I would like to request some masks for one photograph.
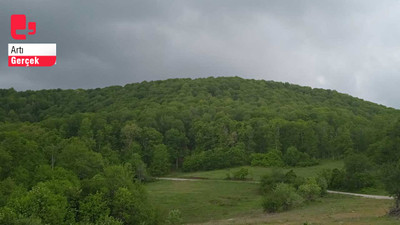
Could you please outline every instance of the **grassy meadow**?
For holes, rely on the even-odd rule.
[[[191,178],[199,178],[219,180],[226,178],[226,174],[230,172],[236,171],[240,168],[246,168],[249,170],[249,174],[248,178],[256,181],[261,179],[262,176],[270,172],[274,168],[257,167],[247,166],[243,166],[245,167],[240,167],[227,169],[223,169],[210,171],[193,172],[187,173],[177,172],[169,174],[168,177]],[[344,164],[343,161],[338,161],[326,160],[321,162],[319,165],[307,167],[288,167],[283,169],[285,172],[293,169],[295,173],[299,176],[306,177],[310,177],[315,176],[324,169],[333,169],[335,168],[342,169]]]
[[[382,200],[370,199],[348,196],[330,194],[316,202],[284,212],[271,214],[264,213],[260,210],[251,212],[245,216],[240,216],[229,218],[222,220],[215,220],[202,223],[192,223],[199,225],[249,225],[274,224],[297,225],[301,225],[305,224],[310,225],[334,225],[338,224],[345,225],[391,225],[400,224],[400,220],[386,216],[387,211],[393,202],[389,200]]]
[[[161,211],[165,216],[171,209],[179,209],[182,214],[183,220],[185,224],[205,224],[209,225],[224,224],[302,224],[306,222],[312,224],[399,224],[400,221],[385,216],[389,208],[393,202],[390,200],[380,200],[330,194],[312,203],[281,213],[268,214],[263,212],[261,205],[262,196],[258,194],[258,185],[253,183],[221,181],[211,180],[187,181],[169,181],[163,180],[147,184],[147,190],[152,201]]]
[[[285,212],[270,214],[264,213],[261,206],[262,197],[259,193],[259,184],[252,182],[237,182],[225,180],[227,172],[239,170],[236,168],[188,173],[173,173],[168,177],[191,178],[204,178],[194,181],[182,181],[160,180],[146,185],[151,200],[165,217],[170,210],[177,209],[181,211],[184,224],[202,224],[206,225],[227,224],[331,224],[400,224],[398,220],[385,216],[393,201],[389,200],[380,200],[330,194],[313,202]],[[285,171],[293,170],[300,176],[307,177],[316,176],[318,172],[324,169],[343,168],[343,161],[324,161],[318,165],[310,167],[302,167],[284,168]],[[273,168],[254,167],[246,166],[250,173],[249,178],[257,182],[265,174],[270,172]]]
[[[166,181],[162,180],[147,184],[147,189],[152,202],[156,203],[156,206],[160,208],[162,213],[166,214],[173,209],[180,209],[185,222],[201,222],[228,218],[241,215],[245,216],[252,212],[257,211],[261,209],[261,201],[262,197],[258,192],[258,184],[240,182],[218,181],[207,180],[203,181]]]

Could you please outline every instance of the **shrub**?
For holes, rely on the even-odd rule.
[[[245,180],[249,173],[248,169],[244,168],[239,169],[238,171],[234,172],[233,177],[234,179],[241,180]]]
[[[344,189],[345,183],[345,170],[333,169],[331,173],[331,177],[329,183],[329,188],[336,189]]]
[[[307,179],[306,183],[299,186],[298,190],[302,197],[308,201],[313,201],[317,199],[321,194],[321,188],[318,184],[315,178],[310,178],[308,179]]]
[[[251,156],[251,165],[254,166],[273,167],[280,167],[284,166],[284,163],[282,159],[282,155],[280,151],[276,150],[272,150],[267,153],[253,153]]]
[[[341,170],[337,169],[334,169],[330,171],[324,171],[321,175],[325,177],[328,182],[328,187],[332,189],[352,191],[360,190],[365,188],[369,188],[373,187],[376,183],[376,173],[374,176],[373,169],[373,165],[365,155],[359,154],[352,154],[345,159],[345,168]]]
[[[169,225],[181,225],[182,223],[182,218],[180,210],[176,209],[170,211],[166,220],[166,224]]]
[[[318,161],[316,159],[312,158],[306,153],[300,152],[296,147],[292,146],[288,148],[283,158],[284,161],[287,165],[292,166],[298,166],[303,167],[317,165],[318,163]]]
[[[298,178],[296,174],[293,170],[291,170],[287,172],[284,176],[285,180],[283,181],[287,183],[293,184],[295,183],[297,178]]]
[[[304,161],[300,161],[297,165],[297,166],[302,167],[314,166],[319,164],[319,161],[317,159],[313,158],[308,158],[308,159]]]
[[[232,175],[230,170],[227,170],[226,176],[225,179],[227,180],[231,180],[232,179]]]
[[[215,169],[219,169],[245,165],[248,161],[248,157],[241,145],[229,149],[223,148],[216,148],[212,150],[199,152],[200,153],[195,153],[185,158],[183,165],[183,170],[186,171],[211,170]]]
[[[297,164],[300,160],[302,156],[300,151],[298,151],[296,147],[292,146],[287,149],[285,154],[283,158],[286,164],[290,166],[296,166]]]
[[[372,187],[375,183],[375,179],[371,173],[373,168],[373,164],[365,155],[361,154],[352,154],[345,159],[345,177],[344,188],[351,191],[358,190],[363,188]]]
[[[265,211],[270,212],[277,212],[284,211],[297,206],[301,204],[304,201],[302,197],[298,194],[296,192],[295,188],[288,184],[282,183],[280,183],[276,185],[276,186],[273,190],[273,191],[265,195],[263,200],[262,205]]]
[[[111,216],[105,216],[101,218],[100,219],[96,224],[97,225],[123,225],[123,222],[122,221],[115,218]]]
[[[332,171],[334,170],[328,169],[324,169],[322,170],[317,173],[317,177],[322,178],[324,178],[328,184],[329,187],[329,183],[332,177]]]
[[[296,188],[302,184],[304,183],[304,178],[300,177],[297,176],[293,170],[291,170],[286,173],[285,173],[281,170],[277,169],[273,169],[271,173],[264,175],[261,179],[260,183],[261,183],[260,187],[261,193],[265,193],[269,192],[273,190],[277,184],[282,183],[290,184],[294,187]]]
[[[267,193],[271,191],[275,188],[276,184],[280,183],[284,183],[286,180],[285,174],[284,174],[282,170],[273,169],[271,173],[266,174],[263,176],[262,177],[260,183],[260,189],[261,193]]]
[[[371,174],[367,173],[353,173],[355,174],[346,173],[345,185],[345,189],[350,191],[361,190],[361,189],[370,187],[374,186],[375,182],[375,180],[373,176]]]
[[[183,164],[183,171],[195,171],[203,169],[204,167],[203,165],[206,160],[206,152],[204,151],[201,152],[192,154],[192,155],[185,157]]]
[[[232,172],[229,170],[228,169],[226,175],[225,179],[228,180],[246,180],[246,178],[249,174],[249,170],[246,168],[240,168],[239,170]]]
[[[322,176],[318,176],[316,179],[318,185],[321,189],[321,196],[326,195],[327,193],[328,186],[328,182],[326,178]]]

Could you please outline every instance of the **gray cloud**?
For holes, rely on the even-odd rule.
[[[90,88],[177,77],[237,76],[259,79],[282,81],[315,87],[334,89],[368,100],[400,109],[399,94],[400,72],[400,3],[396,1],[339,1],[335,0],[319,1],[243,1],[234,0],[228,1],[209,0],[197,1],[184,0],[180,1],[93,1],[7,0],[0,2],[0,47],[4,51],[0,56],[0,89],[13,87],[19,90],[50,88]],[[26,14],[28,19],[37,22],[37,34],[28,38],[27,42],[57,42],[57,65],[51,68],[8,68],[6,55],[7,43],[14,42],[9,33],[10,14]]]

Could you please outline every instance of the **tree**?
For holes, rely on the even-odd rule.
[[[7,177],[11,171],[12,167],[12,156],[0,146],[0,180],[1,180]]]
[[[148,175],[146,165],[142,160],[139,154],[138,153],[134,153],[128,162],[130,163],[134,172],[134,176],[137,180],[141,181],[145,181],[150,179],[150,177]]]
[[[93,136],[93,131],[91,127],[92,125],[91,120],[88,118],[84,118],[81,122],[81,124],[78,133],[79,137],[85,142],[88,147],[93,148],[95,147],[95,141],[93,140],[94,134]]]
[[[124,166],[120,165],[110,166],[106,168],[105,167],[103,178],[104,176],[104,182],[98,190],[100,190],[103,188],[107,188],[109,197],[110,196],[114,196],[116,191],[121,187],[126,188],[133,188],[134,186],[132,169],[130,164],[125,164]]]
[[[335,145],[334,151],[332,154],[334,159],[336,159],[344,156],[344,154],[352,153],[353,151],[353,142],[351,138],[350,130],[348,128],[344,127],[339,127],[337,130],[337,135],[334,140],[334,147]]]
[[[66,168],[76,173],[80,179],[89,178],[93,176],[97,173],[102,171],[104,165],[103,160],[101,154],[94,152],[87,148],[87,146],[80,140],[76,138],[71,138],[61,152],[59,156],[58,162],[57,164],[62,167]]]
[[[46,162],[43,152],[39,150],[38,144],[34,141],[28,139],[22,136],[20,132],[14,131],[10,132],[5,132],[1,135],[3,140],[0,143],[0,160],[5,163],[0,165],[2,172],[4,176],[12,173],[16,181],[23,183],[27,186],[31,185],[31,180],[32,174],[37,166]]]
[[[152,175],[157,176],[164,175],[168,173],[170,168],[169,155],[166,145],[161,144],[154,146],[154,150],[152,162],[150,167],[150,171]]]
[[[59,194],[55,194],[42,184],[36,186],[24,196],[21,196],[13,199],[9,202],[8,206],[13,209],[16,213],[28,218],[30,217],[39,218],[43,221],[44,224],[64,224],[66,218],[68,213],[68,203],[66,198]]]
[[[95,223],[99,222],[101,219],[109,216],[110,210],[108,206],[108,202],[103,193],[99,192],[98,192],[94,194],[91,194],[81,201],[80,202],[79,213],[81,218],[80,220],[84,222]]]
[[[10,197],[13,193],[14,192],[18,191],[18,189],[21,190],[21,187],[16,184],[14,180],[9,177],[1,181],[0,182],[0,207],[1,207],[5,206],[8,201]]]
[[[290,166],[296,166],[299,161],[301,160],[302,154],[300,151],[298,151],[296,147],[292,146],[287,149],[285,154],[283,158],[286,164]]]
[[[372,176],[371,171],[373,170],[373,166],[369,158],[362,154],[353,154],[346,157],[344,166],[345,170],[345,188],[348,190],[359,190],[363,188],[373,186],[375,182],[375,178]]]
[[[392,196],[394,197],[395,201],[395,208],[397,211],[400,210],[400,160],[399,162],[392,164],[385,165],[383,169],[383,183],[384,181],[386,191]]]
[[[146,127],[145,126],[142,130],[141,136],[139,142],[142,148],[142,155],[144,162],[148,165],[150,165],[152,160],[154,147],[155,146],[159,144],[162,144],[163,135],[156,130],[157,129]]]
[[[183,133],[178,130],[173,128],[167,131],[164,136],[164,141],[166,145],[167,146],[171,157],[175,163],[175,168],[178,169],[179,167],[179,160],[185,156],[185,151],[187,147],[188,141],[184,133]]]
[[[121,129],[121,133],[125,146],[126,149],[131,149],[132,142],[139,141],[142,131],[142,130],[140,127],[133,123],[128,123]]]
[[[124,224],[156,224],[157,219],[154,211],[147,202],[146,198],[143,197],[143,193],[135,189],[128,190],[127,188],[119,188],[116,193],[113,199],[112,204],[112,215],[116,218],[120,219]]]

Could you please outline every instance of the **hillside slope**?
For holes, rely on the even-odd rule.
[[[306,166],[314,164],[320,158],[346,158],[352,160],[358,178],[369,181],[370,176],[360,169],[374,170],[365,155],[369,156],[377,164],[399,161],[400,155],[400,136],[399,111],[329,90],[316,89],[272,81],[248,80],[236,77],[198,79],[177,79],[140,83],[89,90],[46,90],[17,92],[12,89],[0,90],[0,224],[72,224],[76,223],[107,224],[140,224],[165,224],[147,196],[141,181],[147,181],[153,176],[161,176],[169,173],[172,168],[187,171],[207,170],[261,163],[265,166]],[[335,175],[344,173],[336,169]]]
[[[316,158],[340,157],[346,152],[366,152],[370,144],[382,138],[385,134],[384,130],[399,117],[400,111],[369,102],[330,90],[316,89],[286,83],[258,80],[249,80],[236,77],[202,78],[200,79],[172,79],[161,81],[146,82],[86,90],[46,90],[17,92],[12,89],[0,90],[0,121],[11,123],[19,121],[40,122],[41,126],[59,131],[65,138],[79,136],[83,129],[89,129],[91,138],[96,142],[95,146],[99,149],[109,145],[113,149],[118,151],[127,146],[124,140],[123,128],[128,125],[143,128],[154,135],[157,143],[164,144],[169,148],[170,156],[180,165],[183,157],[194,152],[237,146],[247,152],[266,152],[270,149],[277,149],[284,152],[292,145]],[[139,151],[146,163],[150,163],[152,156],[141,139],[136,137]]]

